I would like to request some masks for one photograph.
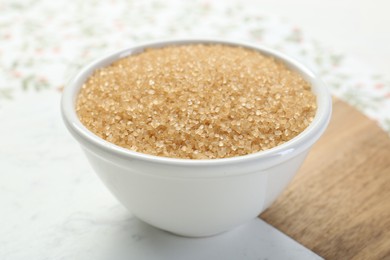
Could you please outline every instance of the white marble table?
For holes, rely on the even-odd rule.
[[[21,97],[5,110],[0,110],[0,116],[6,123],[0,129],[0,136],[8,136],[1,140],[0,155],[1,160],[0,191],[1,220],[0,225],[0,260],[35,259],[195,259],[320,259],[321,258],[259,219],[219,236],[200,239],[194,239],[179,237],[154,228],[136,219],[123,207],[118,203],[97,178],[88,164],[84,155],[78,145],[65,130],[61,118],[58,104],[60,95],[48,92],[44,94],[32,94]],[[23,129],[24,134],[20,136],[20,131],[14,129]]]

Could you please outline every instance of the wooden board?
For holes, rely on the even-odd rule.
[[[313,148],[303,166],[293,181],[279,199],[265,212],[260,217],[283,232],[326,259],[390,259],[390,139],[387,133],[383,132],[376,124],[351,107],[340,101],[335,100],[332,120],[326,133]]]

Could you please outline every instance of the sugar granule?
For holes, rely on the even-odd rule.
[[[316,109],[316,99],[309,84],[296,72],[289,69],[281,62],[250,49],[216,44],[211,45],[193,44],[151,49],[119,60],[106,67],[98,69],[86,80],[79,93],[76,104],[76,109],[80,120],[87,128],[100,137],[119,146],[143,153],[167,157],[194,159],[210,159],[240,156],[272,148],[289,140],[301,133],[312,122]]]

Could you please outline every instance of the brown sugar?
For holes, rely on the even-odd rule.
[[[167,157],[197,159],[210,159],[240,156],[272,148],[289,140],[301,133],[312,122],[316,109],[316,99],[309,84],[297,73],[289,69],[281,62],[250,49],[216,44],[211,45],[193,44],[152,49],[121,59],[106,67],[98,69],[90,76],[82,87],[77,100],[77,113],[81,122],[91,131],[100,137],[119,146],[143,153]]]

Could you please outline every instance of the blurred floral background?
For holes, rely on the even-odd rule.
[[[93,59],[107,53],[143,42],[171,38],[199,37],[220,38],[266,45],[294,56],[302,62],[307,64],[320,74],[334,95],[346,101],[377,121],[385,130],[390,131],[390,81],[382,75],[376,73],[362,63],[324,46],[307,36],[297,27],[280,17],[262,13],[258,9],[239,1],[160,1],[134,1],[116,0],[102,1],[96,0],[72,1],[25,0],[0,2],[0,109],[5,109],[8,103],[27,92],[36,92],[55,91],[59,94],[69,78],[84,65]]]

